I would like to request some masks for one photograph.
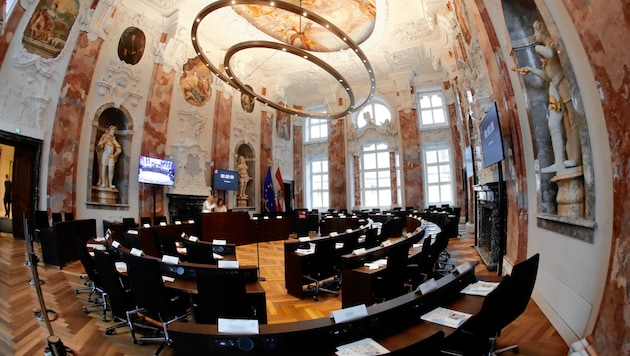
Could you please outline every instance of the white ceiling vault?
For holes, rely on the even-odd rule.
[[[399,91],[428,82],[447,79],[457,68],[451,52],[458,29],[456,16],[448,0],[289,0],[292,4],[322,8],[329,4],[350,3],[354,5],[369,2],[377,9],[372,33],[360,45],[373,67],[377,85],[377,92]],[[274,97],[267,96],[270,100],[294,102],[306,98],[330,94],[335,99],[344,91],[332,76],[310,62],[286,53],[265,49],[253,49],[239,52],[231,58],[230,68],[242,81],[252,85],[256,93],[264,86]],[[199,43],[204,52],[217,68],[223,63],[223,57],[230,46],[243,41],[260,40],[273,40],[270,36],[257,28],[230,7],[225,7],[214,12],[203,19],[199,27]],[[214,1],[184,0],[140,0],[123,4],[147,16],[160,18],[162,23],[166,22],[170,38],[188,42],[190,50],[180,56],[195,56],[190,37],[192,24],[201,10]],[[335,67],[351,84],[356,100],[369,93],[369,82],[366,71],[352,51],[343,50],[325,53],[315,52],[312,53]],[[329,14],[317,13],[332,21],[334,17]],[[185,57],[177,61],[184,63]]]

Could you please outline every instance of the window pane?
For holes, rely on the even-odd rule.
[[[440,187],[438,186],[428,186],[428,200],[429,204],[434,203],[439,203],[441,202],[440,197]]]
[[[450,165],[440,165],[439,168],[440,174],[439,178],[440,182],[450,182],[451,180],[451,176]]]
[[[423,108],[430,108],[431,106],[431,102],[430,97],[426,96],[422,96],[421,98],[420,96],[420,107]]]
[[[431,125],[433,122],[432,112],[430,111],[421,111],[421,117],[423,126],[424,125]]]
[[[366,189],[371,188],[376,188],[377,186],[377,176],[376,172],[365,172],[364,175],[364,187],[362,187]]]
[[[449,150],[447,149],[442,149],[437,151],[439,161],[442,162],[448,162],[450,161],[449,154]]]
[[[387,119],[391,121],[391,114],[388,108],[385,106],[381,104],[374,104],[375,118],[375,122],[380,125],[384,123]]]
[[[321,163],[316,161],[317,162],[312,162],[312,173],[320,173],[321,171]]]
[[[329,205],[329,194],[327,191],[322,193],[322,202],[321,207],[328,207]]]
[[[379,152],[377,155],[377,164],[378,168],[383,169],[388,169],[389,167],[389,152]]]
[[[439,178],[438,167],[434,166],[430,166],[426,168],[427,182],[428,183],[439,183]]]
[[[425,155],[426,157],[426,164],[434,164],[438,162],[437,156],[437,152],[435,151],[426,151]]]
[[[452,201],[451,186],[449,185],[442,185],[440,186],[441,194],[441,201],[444,202],[450,202]]]
[[[322,176],[320,175],[312,175],[312,182],[313,190],[321,190],[322,188]]]
[[[321,170],[323,173],[327,173],[328,171],[328,161],[321,161]]]
[[[379,198],[379,206],[382,207],[390,207],[391,205],[391,194],[390,190],[379,190],[378,194]]]
[[[378,195],[377,191],[373,190],[366,190],[368,191],[364,191],[364,205],[370,207],[375,207],[379,206],[378,201]]]
[[[363,159],[363,168],[366,169],[376,169],[377,165],[376,164],[376,154],[374,153],[367,153],[369,154],[364,154]]]
[[[436,124],[441,123],[445,123],[444,110],[440,108],[441,109],[434,109],[433,112],[433,122]]]
[[[441,95],[438,95],[436,94],[431,97],[432,106],[435,107],[439,107],[443,106],[442,99]]]
[[[320,192],[313,192],[312,196],[313,198],[313,206],[322,207],[322,193]]]

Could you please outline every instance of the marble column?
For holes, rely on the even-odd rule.
[[[165,73],[162,64],[154,64],[151,80],[150,91],[145,112],[145,119],[143,125],[143,134],[141,146],[141,155],[155,157],[163,158],[165,153],[170,107],[175,80],[176,72],[172,71]],[[140,216],[152,216],[154,204],[156,216],[166,215],[167,210],[166,205],[163,200],[163,186],[155,186],[151,187],[145,184],[140,185],[139,198]],[[155,189],[155,194],[156,202],[153,201],[153,189]]]
[[[294,124],[293,126],[293,165],[294,173],[293,171],[294,185],[294,200],[295,208],[305,208],[304,195],[304,187],[303,164],[303,126]]]
[[[99,56],[103,41],[99,39],[90,42],[86,33],[82,31],[79,35],[68,65],[62,85],[61,93],[55,113],[54,123],[52,126],[47,184],[47,193],[49,197],[49,204],[48,208],[52,211],[73,211],[75,203],[76,179],[77,151],[80,140],[81,125],[85,112],[85,100],[89,95],[94,69]]]
[[[226,96],[226,93],[217,91],[216,98],[213,121],[213,136],[212,159],[214,162],[216,168],[229,169],[230,155],[230,140],[232,116],[232,108],[233,96]]]
[[[451,151],[453,155],[452,159],[454,171],[452,178],[454,183],[455,193],[453,201],[454,206],[463,207],[465,201],[464,197],[463,182],[464,180],[462,172],[464,165],[464,158],[462,154],[463,150],[461,148],[461,139],[460,132],[458,129],[458,125],[459,118],[457,114],[457,110],[454,103],[447,106],[451,137],[451,141],[453,144],[454,149]],[[444,90],[450,90],[450,83],[446,82],[444,85]]]
[[[399,204],[398,200],[397,187],[398,181],[397,183],[396,166],[396,155],[394,151],[389,152],[390,164],[390,176],[391,198],[391,202],[392,206],[396,206]]]
[[[353,157],[353,173],[354,195],[354,202],[353,207],[361,207],[362,205],[361,193],[360,174],[360,157],[356,153]]]
[[[346,145],[345,136],[345,121],[341,119],[329,121],[328,157],[329,159],[329,186],[330,208],[337,209],[347,209],[346,179],[346,160],[345,149]]]
[[[424,207],[424,197],[423,180],[421,162],[421,156],[420,139],[417,114],[417,110],[413,109],[408,111],[399,111],[398,116],[401,128],[402,158],[402,168],[405,173],[403,180],[405,195],[405,206],[412,206],[417,209]]]

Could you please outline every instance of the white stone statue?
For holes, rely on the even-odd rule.
[[[103,188],[115,188],[113,182],[114,168],[121,150],[121,146],[118,142],[114,134],[117,126],[110,125],[100,138],[97,144],[96,150],[100,168],[99,173],[99,177],[97,185]]]
[[[239,185],[238,198],[247,199],[246,189],[248,183],[251,179],[248,173],[248,167],[244,156],[238,156],[236,169],[239,175]]]
[[[522,74],[533,73],[548,83],[549,102],[548,111],[548,123],[554,156],[554,164],[541,169],[541,173],[551,173],[564,171],[568,168],[575,167],[581,164],[581,150],[578,131],[575,123],[571,121],[571,109],[569,88],[564,75],[554,42],[545,25],[540,20],[533,23],[536,42],[540,43],[535,46],[535,51],[541,56],[542,64],[542,69],[528,67],[516,68],[512,69]],[[563,135],[563,118],[567,137],[566,148]],[[565,147],[568,158],[565,159]]]

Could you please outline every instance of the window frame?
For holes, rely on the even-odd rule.
[[[444,128],[449,126],[449,121],[448,112],[446,108],[445,97],[443,90],[436,88],[430,88],[423,90],[419,91],[416,96],[417,108],[418,122],[420,130],[425,130],[439,128]],[[423,112],[431,111],[432,112],[438,108],[441,108],[443,115],[444,119],[444,123],[435,123],[433,113],[431,114],[433,118],[433,123],[429,124],[424,124],[422,117]],[[421,103],[421,97],[426,96],[430,97],[434,95],[439,95],[441,99],[442,105],[440,106],[432,106],[428,108],[422,108]]]
[[[401,184],[400,155],[398,151],[390,147],[387,141],[371,141],[363,143],[358,151],[359,159],[359,173],[361,202],[362,208],[368,209],[377,208],[384,210],[390,209],[393,205],[391,198],[391,177],[390,173],[391,169],[389,162],[389,156],[390,152],[394,152],[395,156],[395,170],[397,186],[395,187],[399,205],[400,205],[402,193]],[[378,167],[378,159],[375,159],[376,168],[365,169],[365,159],[367,154],[373,154],[377,155],[380,153],[387,153],[387,167]],[[370,188],[366,187],[366,173],[376,173],[376,188]],[[377,205],[366,205],[366,192],[376,191]],[[383,205],[380,199],[379,192],[384,191],[390,196],[389,205]],[[387,172],[387,176],[389,177],[387,186],[380,187],[379,183],[384,178],[379,175],[379,172]],[[372,151],[365,151],[365,147],[374,145],[375,149]],[[378,145],[385,145],[385,149],[379,149]]]
[[[306,205],[308,209],[319,209],[324,211],[328,209],[330,204],[330,168],[328,165],[328,157],[325,155],[316,155],[307,157],[306,163],[306,167],[305,171],[306,173],[305,186],[307,194],[306,195]],[[324,193],[328,195],[328,206],[314,206],[314,199],[313,195],[317,192]],[[326,176],[328,184],[326,185],[322,185],[321,189],[314,189],[313,183],[314,179],[313,180],[314,175]],[[326,173],[314,173],[312,168],[314,162],[326,162],[327,166]]]
[[[455,198],[455,173],[453,169],[453,156],[450,144],[446,141],[441,141],[439,142],[429,143],[423,146],[422,153],[423,157],[424,169],[425,206],[446,204],[453,205]],[[440,202],[429,201],[430,194],[429,189],[434,186],[444,186],[448,184],[449,186],[450,196],[450,200],[444,200],[441,190],[440,193]],[[427,156],[427,152],[437,152],[441,150],[446,150],[448,153],[448,164],[444,162],[440,162],[439,153],[437,155],[438,163],[428,163]],[[429,182],[429,167],[438,167],[438,182]],[[447,164],[449,168],[450,181],[442,181],[442,175],[439,169],[440,166],[446,166]]]
[[[371,116],[374,125],[378,126],[382,126],[386,125],[387,121],[392,122],[393,119],[392,110],[386,102],[378,98],[374,98],[363,108],[359,111],[355,112],[352,117],[352,121],[354,125],[357,129],[362,129],[368,126],[367,122],[362,126],[359,125],[360,120],[363,120],[362,115],[366,108],[371,108]],[[386,109],[390,117],[381,119],[377,118],[375,114],[375,105],[381,106]]]
[[[305,119],[305,134],[304,139],[305,143],[316,142],[321,142],[325,141],[329,138],[328,125],[328,119],[324,119],[314,118],[309,117]],[[315,126],[320,127],[325,127],[325,135],[321,135],[317,137],[311,137],[311,128]],[[318,112],[325,113],[328,111],[326,105],[319,105],[308,107],[307,110],[311,112]],[[320,128],[320,133],[322,131]]]

